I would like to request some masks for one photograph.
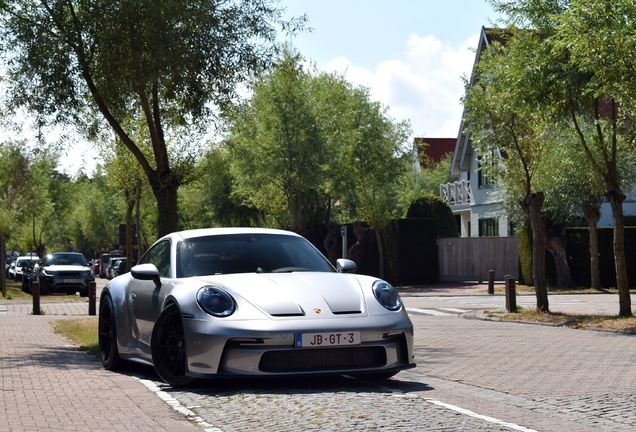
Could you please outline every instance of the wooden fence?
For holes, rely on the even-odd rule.
[[[437,240],[439,263],[439,278],[441,282],[464,281],[474,281],[483,282],[488,280],[490,270],[495,270],[495,281],[503,281],[506,275],[514,276],[519,281],[519,237],[470,237],[468,238],[441,238]]]

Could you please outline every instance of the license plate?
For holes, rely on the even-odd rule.
[[[82,283],[82,280],[80,279],[61,279],[62,282],[67,283]]]
[[[335,332],[313,333],[296,333],[295,338],[295,344],[296,348],[309,348],[335,346],[342,346],[357,345],[361,344],[361,335],[360,331],[350,331],[346,332]]]

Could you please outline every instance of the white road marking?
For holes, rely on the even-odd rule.
[[[428,315],[437,316],[449,316],[449,313],[440,311],[433,309],[410,308],[407,308],[407,312],[411,312]]]
[[[412,313],[421,314],[436,316],[455,316],[461,313],[467,312],[467,310],[460,309],[446,308],[429,309],[415,308],[407,308],[407,313],[414,312]]]
[[[437,309],[447,311],[455,313],[459,313],[459,314],[467,312],[467,310],[466,309],[450,308],[439,308]]]
[[[179,412],[195,423],[199,427],[203,428],[204,432],[223,432],[222,430],[213,426],[212,424],[208,423],[201,417],[183,405],[176,399],[167,393],[162,391],[158,384],[150,380],[134,377],[136,379],[170,406],[176,411]]]
[[[423,398],[428,402],[463,414],[497,424],[510,428],[514,430],[525,432],[538,432],[534,430],[526,428],[522,426],[500,420],[492,417],[481,415],[472,411],[459,407],[430,398]]]

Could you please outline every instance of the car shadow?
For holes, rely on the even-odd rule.
[[[229,397],[243,394],[249,392],[261,395],[304,394],[317,394],[350,392],[351,393],[383,393],[431,391],[433,388],[424,383],[400,379],[399,374],[392,378],[381,380],[374,380],[341,375],[332,375],[289,377],[229,378],[197,379],[185,387],[173,387],[162,382],[153,369],[149,367],[136,372],[145,374],[143,378],[157,382],[161,390],[169,394],[175,394],[187,392],[202,396]]]

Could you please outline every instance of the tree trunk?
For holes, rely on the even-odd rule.
[[[589,239],[590,261],[590,267],[591,287],[596,290],[600,290],[602,289],[600,281],[599,260],[598,243],[598,222],[600,218],[600,213],[598,209],[585,212],[585,217],[589,227]]]
[[[175,181],[166,184],[161,188],[156,188],[153,183],[153,190],[157,203],[158,213],[157,234],[159,238],[172,232],[178,231],[178,218],[177,195],[179,184]]]
[[[130,271],[131,266],[133,259],[133,246],[132,229],[132,225],[133,213],[135,205],[135,200],[129,201],[127,202],[126,221],[126,271]]]
[[[6,298],[7,294],[7,289],[6,272],[5,267],[6,257],[5,242],[4,235],[0,232],[0,266],[2,269],[2,273],[0,276],[0,287],[2,292],[2,296]]]
[[[347,252],[347,257],[355,262],[357,266],[356,274],[361,272],[368,244],[368,234],[369,228],[368,224],[360,222],[354,222],[353,227],[354,234],[357,240],[356,243],[351,246]]]
[[[542,312],[549,312],[549,305],[547,291],[547,284],[545,270],[546,243],[541,213],[541,209],[545,198],[542,192],[529,195],[520,203],[529,216],[530,226],[532,231],[533,247],[533,275],[537,304],[537,309]]]
[[[614,231],[613,244],[617,285],[619,297],[619,316],[624,317],[632,316],[631,305],[631,300],[627,275],[625,254],[624,237],[624,226],[622,202],[625,198],[624,194],[615,191],[608,193],[608,198],[611,206],[615,224]]]
[[[138,192],[136,202],[136,214],[137,234],[138,256],[140,259],[144,251],[143,244],[143,240],[140,210],[141,194]]]
[[[565,243],[565,230],[563,224],[551,224],[549,220],[545,229],[546,235],[546,248],[553,256],[556,268],[556,286],[560,288],[575,289],[577,286],[572,278],[567,258]]]

